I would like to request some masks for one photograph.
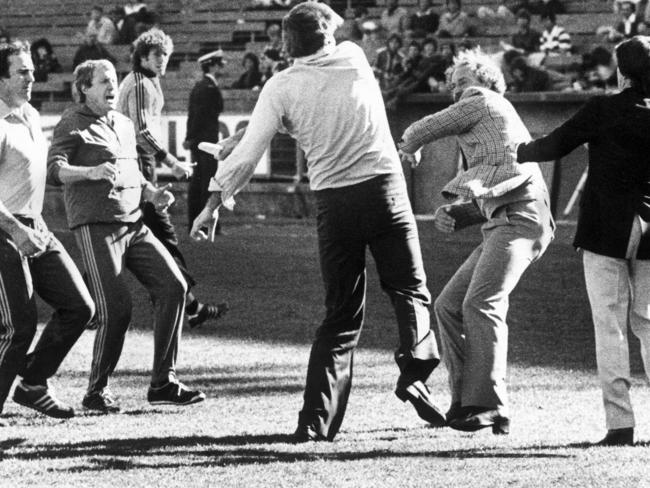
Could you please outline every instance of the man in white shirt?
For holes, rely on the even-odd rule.
[[[383,289],[389,296],[396,312],[400,342],[395,358],[400,370],[396,393],[399,398],[412,403],[420,417],[435,426],[445,425],[445,417],[434,404],[425,382],[439,362],[437,342],[430,328],[429,310],[430,295],[427,289],[416,224],[408,197],[400,161],[390,133],[379,87],[361,48],[349,41],[335,45],[334,32],[343,20],[324,3],[304,2],[294,7],[282,21],[288,55],[295,59],[295,64],[271,78],[264,86],[241,142],[219,168],[209,187],[212,196],[193,224],[191,235],[198,240],[213,234],[221,204],[230,210],[234,203],[232,196],[241,190],[253,175],[256,164],[277,131],[288,132],[305,152],[310,183],[317,202],[319,251],[326,296],[326,316],[316,334],[309,361],[303,407],[299,415],[295,438],[297,442],[333,440],[343,420],[351,385],[353,355],[363,323],[366,284],[365,253],[369,246],[375,260]]]
[[[45,190],[47,145],[41,129],[38,113],[28,102],[31,97],[34,70],[28,44],[20,41],[0,46],[0,412],[17,374],[24,378],[16,387],[13,398],[18,403],[52,417],[67,418],[74,416],[74,410],[56,399],[47,383],[92,318],[95,308],[90,295],[76,266],[61,244],[48,229],[41,216]],[[26,356],[36,331],[37,317],[35,291],[54,311],[33,351]]]

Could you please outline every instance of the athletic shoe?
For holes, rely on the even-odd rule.
[[[317,432],[312,425],[299,423],[295,432],[293,433],[291,441],[294,443],[298,443],[319,442],[325,441],[329,440]]]
[[[14,392],[13,399],[16,403],[54,418],[65,419],[70,418],[74,416],[74,409],[58,400],[47,386],[41,385],[27,386],[22,380],[16,387]]]
[[[147,396],[148,402],[153,405],[188,405],[200,402],[206,399],[205,394],[200,391],[189,390],[185,385],[179,382],[170,382],[158,388],[150,387]]]
[[[189,317],[188,324],[191,329],[199,326],[209,319],[217,320],[226,314],[229,309],[228,303],[221,303],[216,305],[208,304],[201,304],[197,313]]]
[[[89,393],[85,395],[82,401],[82,406],[86,409],[96,411],[107,414],[108,413],[119,413],[121,409],[117,401],[108,390],[103,390],[105,391]]]

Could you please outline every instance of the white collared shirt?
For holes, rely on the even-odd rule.
[[[27,102],[17,109],[11,109],[0,99],[0,200],[12,214],[35,218],[42,213],[46,179],[46,167],[47,145],[41,127],[38,112]]]

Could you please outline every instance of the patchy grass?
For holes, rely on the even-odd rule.
[[[342,432],[335,442],[300,445],[287,443],[300,407],[309,344],[323,312],[313,223],[230,223],[225,226],[228,233],[214,245],[182,243],[200,283],[197,295],[230,301],[232,310],[218,327],[185,332],[179,359],[179,376],[188,384],[201,387],[209,397],[204,403],[187,407],[152,407],[145,402],[152,351],[148,298],[135,283],[134,329],[130,331],[112,386],[124,407],[123,415],[101,416],[83,412],[67,422],[41,417],[7,400],[4,416],[10,425],[0,431],[0,486],[187,487],[295,486],[304,487],[436,486],[615,487],[650,486],[650,417],[650,394],[642,379],[637,343],[633,342],[634,397],[637,413],[639,445],[631,448],[589,448],[589,444],[605,434],[601,398],[594,370],[593,336],[579,259],[570,245],[571,229],[562,228],[546,256],[529,271],[511,299],[510,378],[513,421],[511,436],[496,437],[485,431],[472,434],[429,428],[392,394],[397,372],[391,358],[397,335],[391,308],[379,288],[374,266],[370,266],[366,325],[356,359],[353,390]],[[479,238],[471,229],[451,238],[435,233],[429,223],[421,223],[421,236],[431,290],[434,297]],[[55,380],[58,396],[79,405],[85,389],[94,333],[87,331],[66,360]],[[448,404],[445,372],[442,367],[433,373],[430,385],[444,407]],[[66,233],[60,237],[73,250],[73,240]]]

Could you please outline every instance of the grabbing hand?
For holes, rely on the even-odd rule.
[[[157,210],[164,210],[170,206],[175,200],[174,196],[169,190],[172,186],[171,184],[167,184],[166,186],[156,189],[152,194],[150,202],[155,206]]]
[[[11,237],[19,252],[28,257],[34,257],[45,250],[48,242],[44,234],[24,225],[19,224],[11,234]]]
[[[195,240],[200,241],[209,240],[210,242],[214,242],[217,222],[219,217],[218,208],[212,211],[208,207],[204,207],[194,221],[190,233],[190,237]]]
[[[115,164],[110,162],[106,162],[94,167],[89,167],[87,175],[88,179],[93,180],[106,180],[112,183],[115,182],[119,174],[119,170]]]
[[[411,168],[415,168],[417,167],[419,163],[419,158],[415,155],[417,154],[412,154],[404,151],[400,149],[398,152],[401,161],[410,165]]]
[[[447,212],[451,205],[443,205],[436,210],[433,217],[434,223],[435,228],[442,232],[446,233],[450,233],[454,232],[455,228],[455,219]]]

